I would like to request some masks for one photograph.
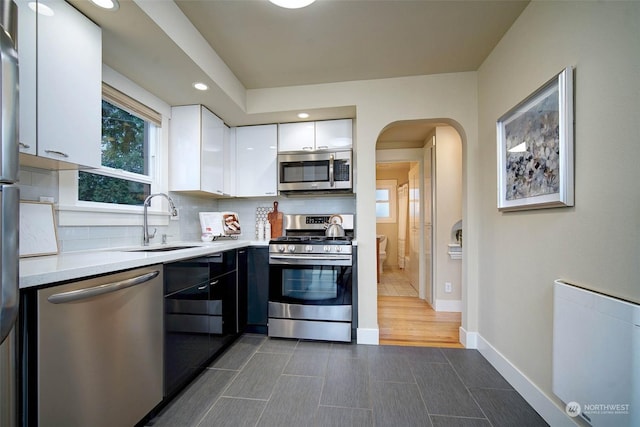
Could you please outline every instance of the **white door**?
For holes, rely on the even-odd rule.
[[[432,177],[435,169],[435,150],[432,143],[431,147],[425,147],[424,152],[424,189],[423,193],[424,213],[424,258],[425,262],[424,267],[424,291],[425,299],[432,305],[434,301],[433,290],[433,246],[433,214],[434,200],[433,181]]]
[[[420,171],[418,163],[413,163],[408,173],[409,183],[409,258],[407,267],[407,271],[411,285],[419,292],[420,286],[419,276],[420,244],[420,206],[421,202],[420,191]]]

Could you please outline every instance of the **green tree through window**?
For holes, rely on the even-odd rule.
[[[104,100],[102,100],[102,138],[101,142],[102,158],[101,162],[103,167],[119,170],[142,175],[148,175],[148,155],[149,123],[138,117]],[[78,200],[133,205],[142,205],[146,196],[150,194],[150,185],[132,180],[95,173],[80,171],[78,178]]]

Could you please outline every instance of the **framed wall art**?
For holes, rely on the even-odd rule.
[[[558,74],[529,96],[497,120],[498,209],[504,211],[574,206],[573,138],[574,118],[573,111],[573,67],[568,67]]]

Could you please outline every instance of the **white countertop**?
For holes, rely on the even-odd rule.
[[[20,259],[20,276],[19,285],[20,289],[77,279],[128,269],[208,255],[219,252],[237,248],[252,246],[267,246],[269,241],[245,240],[226,240],[211,242],[171,242],[166,245],[152,245],[147,248],[167,246],[197,246],[191,248],[160,252],[139,252],[131,251],[142,247],[113,248],[96,250],[63,253],[56,255],[25,258]]]

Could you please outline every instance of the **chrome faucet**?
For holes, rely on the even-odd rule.
[[[157,230],[155,227],[153,233],[149,233],[148,226],[148,208],[150,204],[151,199],[156,196],[162,196],[168,200],[169,206],[169,211],[172,216],[177,216],[178,213],[173,201],[167,194],[163,193],[156,193],[148,196],[145,200],[143,206],[143,246],[148,246],[150,239],[155,237]]]

